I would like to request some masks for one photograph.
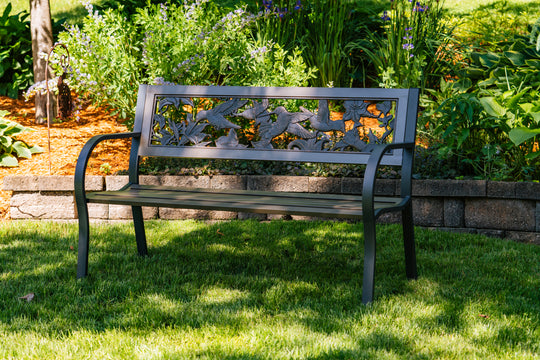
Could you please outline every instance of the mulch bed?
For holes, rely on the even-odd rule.
[[[34,124],[35,110],[33,101],[26,102],[22,99],[13,99],[6,97],[0,97],[0,110],[5,110],[11,113],[5,117],[35,130],[21,134],[16,138],[26,142],[30,145],[38,145],[44,149],[43,153],[33,155],[31,159],[20,159],[18,167],[10,168],[0,167],[0,189],[2,189],[4,176],[17,175],[73,175],[78,154],[88,139],[97,134],[124,132],[128,129],[115,118],[102,109],[91,105],[82,107],[79,122],[72,120],[66,122],[51,124],[50,135],[51,153],[50,151],[51,168],[49,172],[48,131],[47,124],[40,125]],[[128,169],[129,140],[116,140],[106,142],[96,147],[94,157],[90,160],[87,174],[92,175],[104,174],[100,171],[101,164],[108,163],[112,173]],[[9,202],[10,192],[0,190],[0,219],[4,220],[9,219]]]

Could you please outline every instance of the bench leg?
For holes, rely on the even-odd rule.
[[[87,276],[88,270],[88,263],[89,241],[89,225],[88,210],[87,205],[83,199],[83,203],[77,202],[78,219],[79,227],[78,255],[77,270],[77,278],[79,279]]]
[[[413,221],[412,208],[411,203],[402,210],[402,223],[403,229],[404,247],[406,270],[406,274],[407,278],[412,279],[417,279],[417,270],[415,250],[414,225]]]
[[[362,302],[366,304],[373,302],[374,292],[374,284],[376,252],[376,242],[375,219],[367,219],[365,216],[364,221],[364,266],[362,290]]]
[[[142,211],[142,208],[139,206],[132,206],[132,212],[134,224],[136,240],[138,253],[139,255],[143,256],[147,255],[147,245],[145,233],[144,222]]]

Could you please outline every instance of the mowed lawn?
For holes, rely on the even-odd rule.
[[[400,226],[380,226],[374,303],[367,306],[361,303],[363,254],[361,224],[331,222],[276,221],[272,222],[238,221],[211,223],[192,221],[149,221],[147,227],[150,256],[137,256],[131,223],[93,225],[88,278],[76,280],[77,225],[64,223],[12,221],[0,223],[0,359],[79,359],[83,358],[142,359],[538,359],[540,355],[540,246],[513,242],[476,235],[447,233],[417,228],[418,281],[405,280]]]

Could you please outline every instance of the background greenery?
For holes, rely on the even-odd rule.
[[[538,359],[540,346],[540,247],[467,234],[455,234],[416,229],[419,280],[406,281],[400,230],[399,226],[380,226],[374,303],[369,306],[361,305],[361,281],[363,258],[361,224],[333,222],[274,222],[238,221],[210,224],[192,221],[146,222],[150,256],[138,257],[131,223],[92,225],[89,277],[79,281],[75,279],[77,226],[73,224],[17,221],[0,224],[0,358],[33,359],[51,358],[64,359],[89,358],[148,359]],[[31,301],[22,298],[29,294],[35,295]]]
[[[102,0],[87,8],[75,1],[51,2],[57,37],[70,46],[73,57],[71,85],[78,93],[119,113],[129,126],[132,120],[138,83],[163,83],[295,86],[354,86],[421,87],[422,103],[418,129],[419,141],[416,177],[445,178],[471,178],[537,181],[540,177],[540,152],[538,146],[540,130],[540,54],[536,45],[540,36],[540,22],[535,25],[540,9],[538,1],[479,0],[470,2],[425,0],[421,2],[375,0],[367,1],[305,0],[188,2],[186,6],[158,5],[158,1],[132,0],[128,1]],[[12,65],[1,61],[6,74],[0,81],[23,90],[30,80],[28,54],[17,50],[19,45],[3,35],[0,55],[19,53],[22,58]],[[15,14],[27,8],[27,2],[13,2]],[[4,24],[3,34],[13,33],[13,21]],[[39,91],[39,84],[28,90]],[[66,20],[67,27],[60,26]],[[318,171],[328,175],[332,172]]]

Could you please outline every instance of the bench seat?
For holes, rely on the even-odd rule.
[[[317,193],[282,192],[253,191],[249,190],[223,190],[196,188],[165,187],[146,185],[131,185],[127,189],[116,191],[93,192],[87,194],[87,201],[91,203],[103,203],[120,205],[164,207],[209,210],[234,211],[242,212],[280,214],[340,218],[361,219],[363,215],[362,206],[362,197],[354,195],[321,194]],[[377,212],[385,209],[403,208],[409,201],[409,197],[374,197],[374,207]]]

